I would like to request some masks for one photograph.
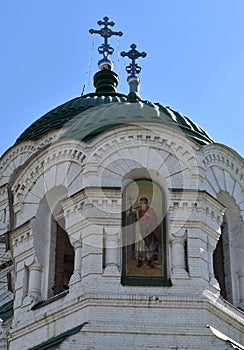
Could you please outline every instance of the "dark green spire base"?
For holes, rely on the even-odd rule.
[[[132,91],[128,94],[127,98],[128,102],[135,102],[142,101],[142,100],[138,92]]]
[[[96,92],[116,92],[116,88],[118,84],[118,75],[114,72],[110,70],[106,69],[104,69],[102,70],[97,72],[94,76],[94,85],[96,89]]]

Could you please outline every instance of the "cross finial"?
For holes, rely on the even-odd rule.
[[[141,70],[141,67],[136,63],[136,59],[137,59],[140,57],[146,57],[147,54],[144,52],[140,52],[136,50],[137,45],[133,44],[131,46],[130,44],[131,50],[127,52],[124,52],[126,51],[121,52],[121,56],[123,57],[127,56],[128,57],[132,60],[132,63],[126,67],[127,73],[134,77],[136,77],[136,74],[139,74]]]
[[[137,76],[141,71],[141,67],[136,63],[136,59],[140,57],[144,58],[147,54],[144,52],[140,52],[136,50],[137,45],[134,44],[130,45],[131,50],[127,52],[124,51],[120,53],[122,57],[129,57],[132,61],[126,68],[127,73],[130,74],[127,79],[128,82],[130,86],[130,92],[138,92],[139,84],[140,80],[138,76]]]
[[[112,21],[109,21],[109,19],[106,15],[101,22],[101,20],[96,23],[100,26],[105,26],[99,30],[90,29],[89,32],[92,34],[97,34],[101,35],[104,39],[104,43],[98,48],[98,52],[103,55],[104,58],[107,58],[108,56],[113,54],[114,50],[110,45],[108,42],[108,38],[114,35],[117,36],[122,36],[123,34],[121,31],[117,32],[113,31],[109,28],[107,27],[110,26],[112,27],[116,24]]]

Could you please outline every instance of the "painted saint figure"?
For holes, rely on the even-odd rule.
[[[159,231],[157,219],[157,216],[153,208],[149,207],[149,202],[148,197],[144,196],[139,199],[140,203],[139,207],[133,209],[131,206],[129,213],[130,216],[134,216],[136,221],[135,248],[135,255],[137,259],[137,268],[141,267],[144,261],[152,268],[154,267],[153,262],[155,260],[157,260],[158,247],[159,241]]]

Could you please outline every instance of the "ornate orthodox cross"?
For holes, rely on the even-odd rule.
[[[131,46],[130,44],[131,50],[127,52],[124,52],[126,51],[121,52],[121,56],[124,57],[126,56],[130,58],[132,61],[126,68],[127,73],[130,74],[131,77],[136,77],[136,75],[140,73],[141,69],[141,67],[136,63],[136,59],[137,59],[140,57],[146,57],[147,54],[144,52],[140,52],[136,50],[137,45],[133,44]]]
[[[112,27],[116,24],[112,21],[109,22],[109,18],[105,16],[103,19],[105,21],[99,21],[96,23],[100,26],[104,25],[104,27],[99,30],[90,29],[89,32],[89,33],[93,34],[97,34],[101,35],[104,39],[104,43],[98,48],[98,52],[103,55],[104,58],[108,56],[113,54],[114,50],[110,45],[108,42],[108,38],[109,38],[114,35],[118,36],[122,36],[123,34],[121,31],[117,32],[113,31],[109,28],[107,27],[110,26]]]

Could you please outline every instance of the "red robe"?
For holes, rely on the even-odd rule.
[[[154,209],[149,207],[147,210],[142,210],[140,207],[138,210],[138,216],[140,231],[143,238],[144,239],[152,232],[157,241],[159,237],[159,233],[158,226],[157,217],[155,212]],[[150,219],[150,222],[147,221]],[[150,229],[149,227],[150,225]]]

